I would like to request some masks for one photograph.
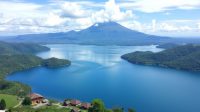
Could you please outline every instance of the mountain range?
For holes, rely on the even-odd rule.
[[[80,31],[74,31],[55,33],[34,34],[20,35],[7,38],[2,38],[1,40],[9,42],[22,42],[41,43],[45,44],[58,43],[79,44],[85,44],[106,45],[146,45],[153,44],[174,43],[200,43],[200,39],[192,39],[174,38],[166,37],[151,35],[132,30],[125,27],[115,22],[107,22],[103,23],[97,23],[87,28]]]

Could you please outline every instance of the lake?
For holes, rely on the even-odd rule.
[[[50,51],[37,54],[39,57],[46,58],[55,57],[68,59],[72,61],[72,65],[69,67],[64,67],[56,69],[51,69],[43,67],[39,67],[24,71],[15,73],[8,76],[6,80],[17,81],[30,85],[33,91],[41,94],[48,98],[56,99],[62,101],[67,98],[79,99],[82,101],[90,101],[95,98],[99,98],[103,100],[107,107],[122,107],[126,108],[133,107],[139,112],[200,112],[200,73],[196,73],[156,67],[139,65],[132,64],[121,59],[120,56],[126,53],[137,51],[149,51],[158,52],[162,50],[153,45],[149,46],[105,46],[83,45],[58,44],[56,45],[45,45],[51,48]]]

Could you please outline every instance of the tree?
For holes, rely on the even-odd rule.
[[[92,107],[87,111],[90,112],[105,112],[105,107],[103,101],[99,99],[94,99],[92,102]]]
[[[5,112],[12,112],[12,109],[9,109]]]
[[[31,105],[32,103],[30,98],[29,97],[25,97],[22,103],[22,105]]]
[[[3,98],[0,102],[0,110],[5,110],[6,108],[6,103],[4,99]]]
[[[128,112],[136,112],[136,110],[131,108],[130,109],[129,107]]]

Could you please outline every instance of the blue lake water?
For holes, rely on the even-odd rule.
[[[46,45],[52,49],[50,51],[37,54],[39,57],[46,58],[53,57],[70,59],[73,64],[69,67],[64,67],[56,69],[49,69],[44,67],[40,67],[20,72],[15,73],[7,77],[7,80],[18,81],[30,85],[33,91],[41,94],[46,97],[56,99],[61,101],[67,98],[72,98],[79,99],[83,101],[90,101],[95,98],[101,98],[105,103],[107,107],[116,107],[120,106],[126,108],[131,107],[135,108],[139,112],[200,112],[200,73],[196,73],[156,67],[137,65],[126,62],[120,58],[121,55],[129,52],[138,51],[150,51],[157,52],[163,50],[157,48],[154,46],[104,46],[82,45],[67,45],[64,44],[60,45]]]

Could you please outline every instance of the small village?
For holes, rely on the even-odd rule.
[[[62,102],[57,101],[45,98],[45,97],[37,93],[32,93],[25,96],[26,97],[21,97],[12,95],[4,94],[0,94],[0,112],[126,112],[126,110],[125,109],[120,107],[110,108],[106,108],[103,101],[100,99],[94,99],[90,102],[92,103],[87,102],[83,102],[77,99],[67,99]],[[128,108],[127,111],[130,112],[137,112],[132,108]]]
[[[8,99],[11,99],[13,99],[13,102],[10,100],[9,102],[7,98],[6,100],[2,99],[0,97],[0,112],[13,112],[10,110],[21,108],[28,108],[29,111],[31,109],[36,110],[48,108],[51,110],[52,109],[59,109],[66,110],[63,112],[88,112],[89,108],[92,107],[91,103],[85,102],[81,102],[80,100],[76,99],[67,99],[62,102],[60,102],[53,100],[48,99],[41,95],[37,93],[33,93],[29,94],[25,97],[22,98],[18,97],[13,97],[12,95],[4,95],[8,97],[12,96],[12,97]],[[12,107],[8,106],[10,105],[8,104],[15,102],[16,99],[17,103],[13,104]],[[17,110],[19,111],[13,111],[15,112],[19,112],[22,110]],[[3,107],[2,104],[2,100],[4,101]],[[0,94],[2,96],[5,94]]]
[[[31,100],[31,103],[32,107],[36,109],[39,108],[46,106],[53,106],[53,105],[58,107],[59,108],[66,108],[70,110],[70,112],[82,112],[86,111],[91,107],[91,103],[85,102],[81,102],[81,101],[76,99],[72,99],[64,100],[62,103],[56,102],[53,103],[51,102],[47,99],[41,95],[37,93],[31,93],[33,94],[29,94],[28,96]]]

